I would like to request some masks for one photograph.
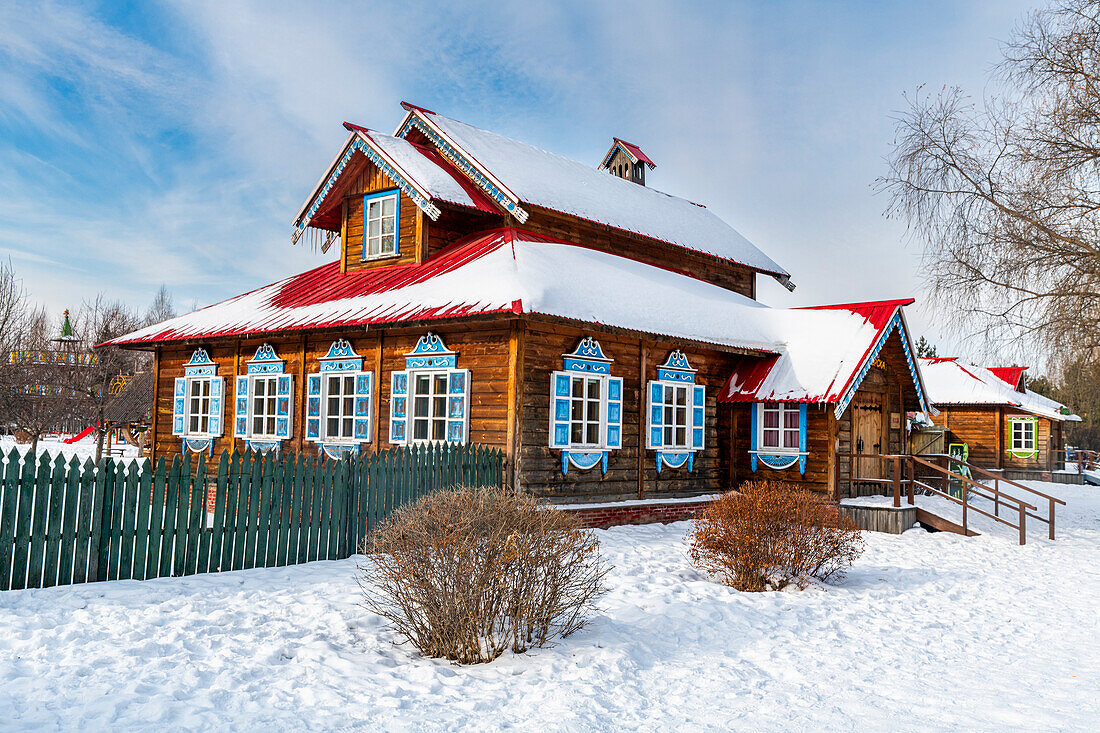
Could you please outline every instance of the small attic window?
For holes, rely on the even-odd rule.
[[[391,256],[398,254],[398,238],[400,202],[400,193],[396,191],[383,192],[364,195],[364,221],[363,225],[364,237],[363,260]]]

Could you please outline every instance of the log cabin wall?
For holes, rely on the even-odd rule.
[[[806,473],[802,474],[797,463],[785,469],[774,469],[759,461],[754,473],[751,463],[751,432],[754,428],[751,419],[751,405],[745,402],[729,405],[733,425],[732,457],[735,485],[744,481],[763,480],[779,481],[825,494],[832,494],[832,483],[836,421],[832,415],[833,404],[807,404],[807,458]]]
[[[414,348],[418,339],[430,330],[438,334],[449,348],[457,352],[458,367],[471,371],[469,418],[469,441],[504,448],[507,434],[510,325],[504,321],[366,331],[362,329],[288,334],[260,338],[232,339],[158,347],[157,378],[153,455],[170,457],[181,452],[182,438],[172,435],[173,378],[183,376],[183,366],[197,347],[202,346],[219,366],[217,375],[225,378],[226,397],[223,401],[225,434],[214,441],[214,453],[245,449],[244,441],[232,437],[235,388],[234,375],[246,373],[246,364],[261,344],[270,342],[279,358],[286,360],[285,372],[294,376],[293,434],[283,446],[286,450],[315,456],[318,452],[317,443],[304,440],[306,374],[318,372],[320,358],[326,355],[333,341],[339,338],[347,339],[364,361],[364,369],[375,372],[373,440],[363,450],[388,449],[390,377],[393,371],[405,369],[405,354]]]
[[[946,427],[945,448],[954,443],[964,443],[968,445],[969,456],[968,462],[987,469],[1005,468],[1005,450],[1004,433],[1000,428],[1005,421],[1004,408],[992,405],[951,405],[939,406],[940,414],[931,417],[933,424]]]
[[[429,221],[413,201],[402,193],[399,198],[400,206],[398,225],[398,254],[367,260],[363,257],[364,236],[363,227],[364,205],[363,194],[397,190],[397,185],[371,162],[364,160],[361,172],[349,186],[343,200],[343,218],[341,246],[341,261],[342,271],[351,271],[419,261],[424,256],[420,243],[427,234],[426,226]]]
[[[521,490],[559,502],[591,502],[698,495],[729,489],[728,443],[730,410],[718,409],[716,397],[728,378],[734,357],[724,352],[662,341],[653,341],[544,322],[528,321],[523,336],[521,408],[517,452],[517,468]],[[584,471],[571,465],[563,476],[560,451],[549,448],[550,373],[563,368],[563,355],[572,352],[583,336],[594,336],[611,362],[611,375],[624,378],[622,448],[610,452],[607,475],[598,467]],[[706,385],[704,450],[695,453],[693,469],[664,467],[658,475],[655,451],[645,449],[642,430],[645,423],[645,383],[657,378],[657,368],[674,348],[681,348],[696,373],[696,383]]]

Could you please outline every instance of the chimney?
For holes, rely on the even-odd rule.
[[[646,168],[653,169],[655,165],[649,157],[636,145],[617,138],[613,138],[613,144],[605,155],[600,168],[620,178],[645,186],[645,178]]]

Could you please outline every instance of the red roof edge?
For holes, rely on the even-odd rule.
[[[401,107],[407,111],[419,111],[428,114],[437,114],[434,112],[426,108],[415,105],[406,101],[401,101]]]
[[[842,309],[858,311],[874,307],[889,306],[908,306],[915,302],[915,298],[904,298],[900,299],[877,301],[870,301],[850,303],[843,303],[824,305],[804,306],[798,309],[814,309],[819,310]]]
[[[616,137],[613,137],[613,140],[624,147],[635,158],[647,164],[651,169],[656,167],[655,163],[636,145]]]
[[[350,131],[357,131],[367,133],[371,132],[370,128],[364,127],[344,120],[343,125],[344,128]]]
[[[1007,367],[987,367],[987,369],[999,379],[1007,384],[1014,389],[1018,389],[1023,373],[1030,367],[1024,366],[1011,366]]]

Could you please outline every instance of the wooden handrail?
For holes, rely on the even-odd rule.
[[[842,481],[852,484],[861,481],[893,485],[894,507],[901,506],[901,486],[907,486],[907,503],[915,505],[914,488],[919,487],[924,492],[942,497],[962,506],[962,526],[964,533],[968,532],[968,512],[972,511],[1005,525],[1019,530],[1019,543],[1026,544],[1027,517],[1048,523],[1050,540],[1055,538],[1055,504],[1065,505],[1064,501],[982,468],[957,459],[947,454],[925,454],[920,456],[905,454],[857,454],[836,452],[836,458],[868,459],[893,463],[892,477],[883,479],[862,479],[853,475],[854,465],[850,460],[847,478],[841,478],[840,461],[836,461],[836,477],[838,484]],[[1038,516],[1036,506],[1016,496],[1003,492],[1000,487],[1001,481],[1047,500],[1049,509],[1048,517]],[[991,513],[969,502],[970,495],[993,501],[995,511]],[[1000,516],[1001,503],[1018,514],[1018,523],[1014,524]],[[933,470],[933,477],[915,476],[918,465]],[[952,464],[971,468],[970,476],[951,470]],[[948,489],[949,484],[954,484],[961,488],[962,498],[954,496]],[[942,480],[943,488],[936,488],[924,480],[929,478]],[[992,485],[974,480],[975,473],[993,482]]]

